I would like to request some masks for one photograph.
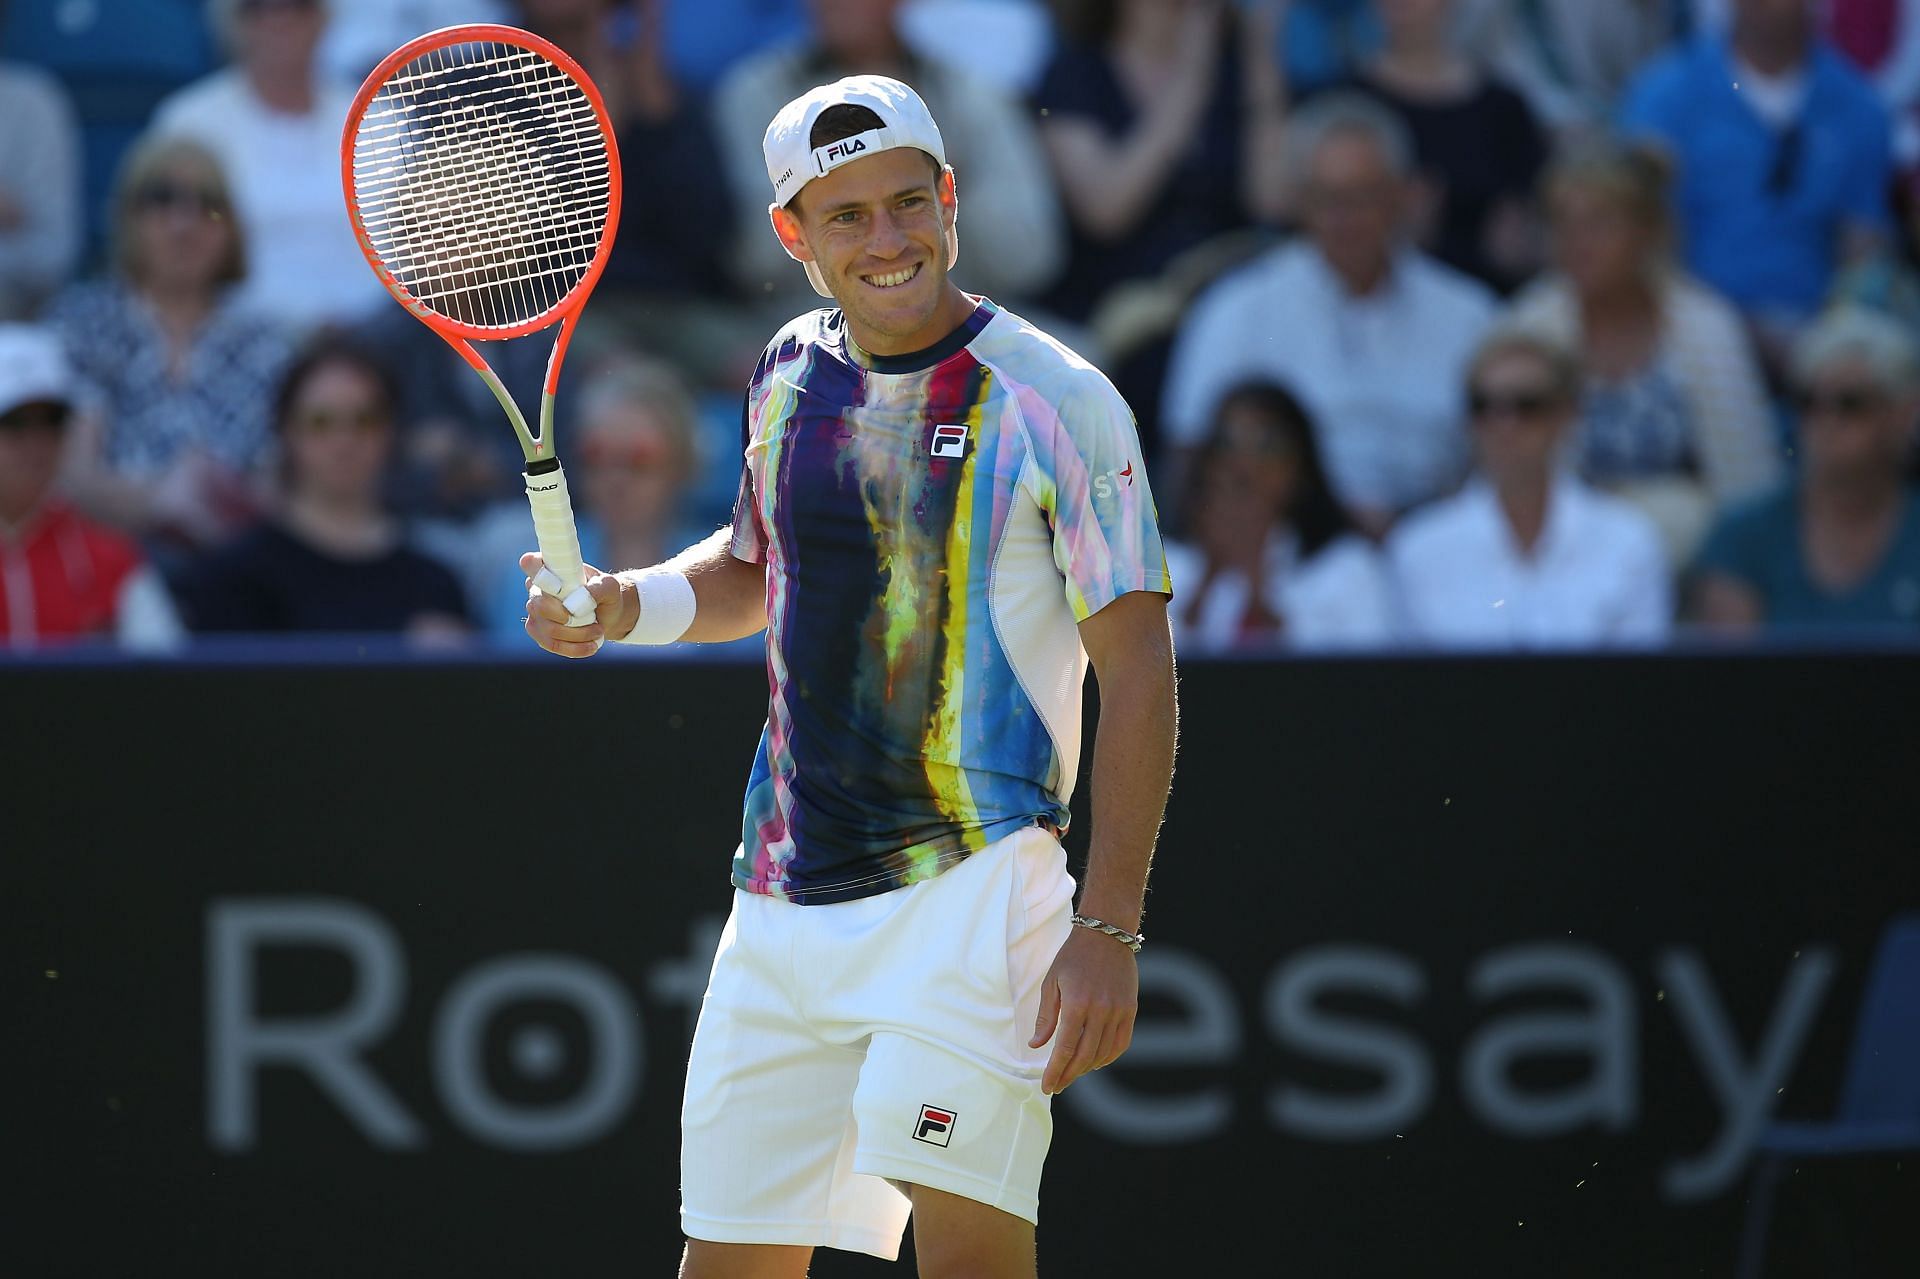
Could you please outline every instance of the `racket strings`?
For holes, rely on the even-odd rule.
[[[530,50],[498,43],[472,43],[430,50],[401,68],[380,87],[357,125],[353,159],[354,192],[370,247],[398,283],[423,306],[459,322],[485,328],[521,326],[555,309],[585,277],[601,245],[611,201],[611,164],[597,112],[583,87],[556,64]]]

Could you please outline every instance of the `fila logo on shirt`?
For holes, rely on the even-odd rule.
[[[930,447],[930,456],[939,457],[958,458],[964,456],[969,429],[965,424],[939,424],[934,427]]]
[[[1092,483],[1096,498],[1103,500],[1111,498],[1115,489],[1114,480],[1122,481],[1129,488],[1133,482],[1133,463],[1129,460],[1124,469],[1115,468],[1095,477]]]
[[[957,1116],[953,1111],[922,1104],[914,1135],[917,1140],[942,1147],[949,1147],[953,1128]]]

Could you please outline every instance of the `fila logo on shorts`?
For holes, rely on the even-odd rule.
[[[917,1140],[942,1147],[949,1147],[956,1116],[952,1111],[922,1104],[914,1135]]]
[[[930,456],[956,458],[964,456],[969,427],[963,424],[939,424],[934,427],[930,448]]]

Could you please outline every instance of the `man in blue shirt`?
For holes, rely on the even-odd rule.
[[[1817,35],[1811,0],[1733,0],[1730,31],[1704,33],[1653,63],[1628,90],[1622,110],[1622,128],[1666,145],[1679,166],[1676,188],[1688,267],[1744,310],[1771,346],[1789,336],[1821,307],[1838,266],[1874,251],[1888,229],[1890,123],[1870,84]]]

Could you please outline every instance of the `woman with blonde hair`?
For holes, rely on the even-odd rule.
[[[1554,270],[1515,300],[1513,320],[1550,334],[1575,349],[1586,372],[1574,461],[1583,478],[1640,506],[1659,523],[1673,563],[1687,562],[1717,509],[1772,486],[1782,473],[1782,458],[1755,352],[1736,310],[1722,298],[1675,266],[1667,164],[1656,152],[1608,140],[1589,140],[1566,151],[1551,167],[1542,182],[1552,235]]]
[[[260,505],[273,389],[291,353],[283,334],[235,300],[234,288],[246,276],[246,255],[225,176],[215,157],[202,145],[182,138],[149,136],[137,144],[123,165],[113,210],[110,277],[73,286],[54,299],[45,320],[60,336],[80,377],[97,399],[77,424],[68,483],[78,500],[95,515],[139,535],[196,545],[210,544],[251,518]]]

